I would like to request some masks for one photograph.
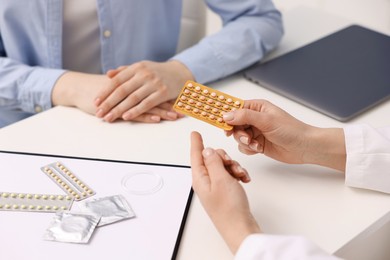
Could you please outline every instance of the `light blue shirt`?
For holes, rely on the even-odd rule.
[[[278,44],[283,33],[281,16],[270,0],[205,0],[208,6],[222,18],[223,28],[216,34],[206,37],[193,47],[176,54],[176,50],[179,38],[182,9],[182,0],[97,0],[97,8],[100,30],[102,73],[122,65],[128,65],[142,60],[163,61],[174,59],[181,61],[189,68],[198,82],[205,83],[219,79],[236,72],[260,60],[264,55]],[[0,0],[0,109],[19,110],[30,113],[34,113],[51,108],[51,93],[56,81],[65,72],[62,68],[62,34],[63,0]],[[103,34],[107,30],[111,31],[110,35]]]

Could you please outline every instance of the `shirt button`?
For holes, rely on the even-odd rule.
[[[36,113],[39,113],[43,111],[42,107],[38,105],[37,106],[36,105],[34,109]]]
[[[109,38],[111,35],[111,31],[109,30],[105,30],[103,33],[104,37]]]

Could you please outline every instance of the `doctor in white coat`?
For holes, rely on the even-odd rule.
[[[390,127],[375,129],[367,125],[354,125],[343,128],[319,128],[303,123],[278,107],[265,100],[250,100],[245,102],[244,109],[229,113],[224,115],[224,119],[227,123],[235,126],[232,131],[226,132],[227,136],[233,136],[238,143],[239,150],[248,155],[260,153],[282,162],[294,164],[316,164],[335,169],[345,173],[345,182],[348,186],[390,193]],[[302,236],[287,236],[263,234],[259,225],[251,214],[246,194],[239,181],[249,182],[250,178],[246,170],[228,156],[225,151],[220,149],[204,148],[202,139],[199,133],[193,132],[191,136],[191,162],[193,178],[193,187],[201,202],[217,229],[237,259],[337,259],[337,257],[328,254],[312,242]]]

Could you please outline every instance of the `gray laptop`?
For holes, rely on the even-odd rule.
[[[374,106],[388,99],[390,95],[390,37],[357,25],[353,25],[276,58],[263,63],[259,63],[244,71],[244,77],[262,86],[340,121],[347,121]]]

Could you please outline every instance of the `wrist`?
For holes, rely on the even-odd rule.
[[[183,79],[183,83],[188,80],[192,80],[194,81],[195,79],[192,73],[186,65],[181,62],[177,60],[170,60],[169,63],[174,66],[173,67],[174,71],[179,72],[179,76]]]
[[[232,253],[235,255],[243,241],[251,234],[262,233],[260,228],[256,221],[252,215],[253,214],[249,214],[245,220],[242,219],[234,221],[233,223],[229,223],[230,228],[228,228],[224,230],[226,232],[221,232],[223,237]]]
[[[306,147],[307,148],[304,154],[304,163],[315,164],[331,168],[344,172],[345,171],[346,157],[346,153],[344,133],[341,128],[320,128],[314,127],[309,131],[308,131]]]
[[[73,103],[76,93],[72,79],[74,76],[74,72],[72,72],[68,71],[63,74],[57,81],[53,88],[52,93],[52,102],[53,106],[61,105],[64,106],[74,106],[75,104]]]
[[[86,96],[90,94],[86,89],[93,88],[99,89],[109,84],[110,79],[104,75],[100,75],[90,74],[68,71],[61,76],[57,81],[53,89],[52,94],[52,102],[55,107],[57,105],[79,107],[82,106],[83,101]]]

